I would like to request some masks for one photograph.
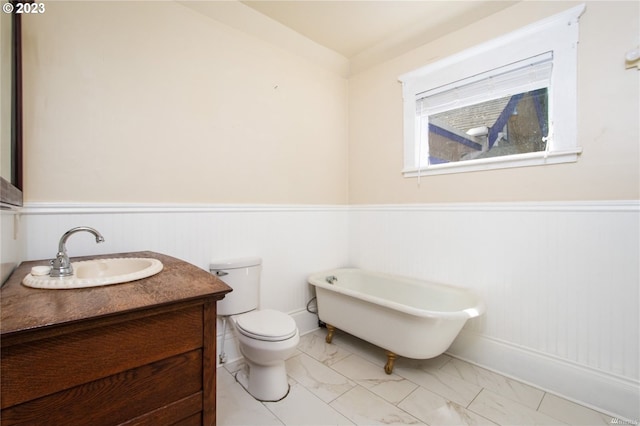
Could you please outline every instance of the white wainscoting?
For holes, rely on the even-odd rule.
[[[264,259],[261,305],[293,314],[302,333],[316,328],[315,316],[306,312],[305,306],[312,294],[305,278],[311,273],[340,266],[351,266],[448,283],[473,288],[485,298],[488,312],[476,320],[470,321],[452,347],[449,353],[615,415],[638,420],[639,372],[640,203],[636,201],[574,202],[419,205],[320,206],[257,206],[113,205],[27,204],[22,211],[21,225],[27,260],[52,258],[62,232],[78,225],[94,226],[105,236],[106,242],[97,246],[89,234],[76,234],[67,242],[70,256],[150,250],[172,255],[206,269],[212,259],[258,255]],[[240,356],[230,333],[224,346],[230,360]]]
[[[23,237],[20,232],[20,215],[18,209],[7,209],[1,208],[0,213],[0,283],[3,283],[11,274],[16,266],[21,262],[24,255],[23,251]]]
[[[451,354],[529,382],[550,391],[629,419],[639,419],[639,370],[640,204],[636,201],[623,202],[458,204],[446,205],[351,206],[349,227],[350,263],[357,267],[473,288],[484,297],[487,305],[486,315],[469,322],[450,350]]]
[[[305,280],[310,273],[346,264],[348,257],[347,226],[348,208],[344,206],[331,206],[189,205],[38,204],[30,203],[22,211],[22,226],[26,242],[25,260],[48,259],[55,256],[60,236],[67,230],[76,226],[90,226],[100,230],[106,241],[98,245],[89,233],[74,234],[67,242],[69,256],[77,256],[151,250],[182,259],[207,270],[212,260],[254,256],[260,256],[263,260],[261,283],[261,306],[289,313],[295,318],[301,332],[307,332],[317,327],[317,317],[305,311],[307,303],[314,294]],[[231,333],[226,334],[225,350],[230,360],[240,357]],[[218,348],[222,342],[222,329],[218,327]]]

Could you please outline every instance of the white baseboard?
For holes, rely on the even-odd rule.
[[[525,348],[494,339],[463,329],[447,352],[453,356],[513,378],[554,394],[581,404],[617,418],[637,421],[640,417],[640,383],[613,375]]]
[[[297,324],[298,329],[301,336],[306,334],[318,328],[318,318],[317,314],[308,312],[306,309],[303,309],[298,311],[290,313],[288,314],[293,317]]]

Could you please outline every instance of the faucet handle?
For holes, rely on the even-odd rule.
[[[52,277],[58,277],[69,276],[73,274],[73,268],[71,264],[67,255],[62,252],[58,252],[54,259],[50,260],[51,268],[49,275]]]
[[[51,263],[52,267],[58,268],[67,266],[68,262],[68,257],[63,253],[62,252],[58,252],[55,258],[51,260],[50,261],[50,265]]]

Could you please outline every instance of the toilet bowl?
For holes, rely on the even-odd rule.
[[[285,361],[295,350],[299,342],[299,333],[294,320],[289,315],[273,310],[251,311],[251,312],[232,317],[241,353],[247,362],[249,369],[248,375],[243,371],[239,372],[236,378],[254,398],[263,401],[279,401],[288,394],[289,388],[286,371]]]
[[[237,339],[240,352],[245,359],[249,371],[241,371],[236,374],[237,381],[255,398],[261,401],[277,401],[287,396],[289,389],[285,364],[285,360],[294,352],[299,342],[299,331],[292,317],[284,313],[270,309],[258,310],[259,284],[261,258],[248,258],[229,261],[211,262],[210,271],[218,276],[234,290],[217,303],[217,313],[225,319],[230,318]]]

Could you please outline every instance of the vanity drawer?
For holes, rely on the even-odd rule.
[[[203,345],[203,305],[196,305],[183,310],[168,312],[62,335],[15,345],[2,347],[2,361],[0,368],[2,383],[0,403],[3,409],[20,403],[68,389],[177,355],[200,349]],[[3,424],[7,414],[3,411]]]
[[[40,424],[91,425],[119,424],[133,418],[130,424],[172,424],[194,416],[199,417],[202,406],[202,350],[194,350],[104,378],[14,406],[2,411],[2,425],[21,424]],[[144,421],[146,416],[140,413],[150,413],[148,421]]]

